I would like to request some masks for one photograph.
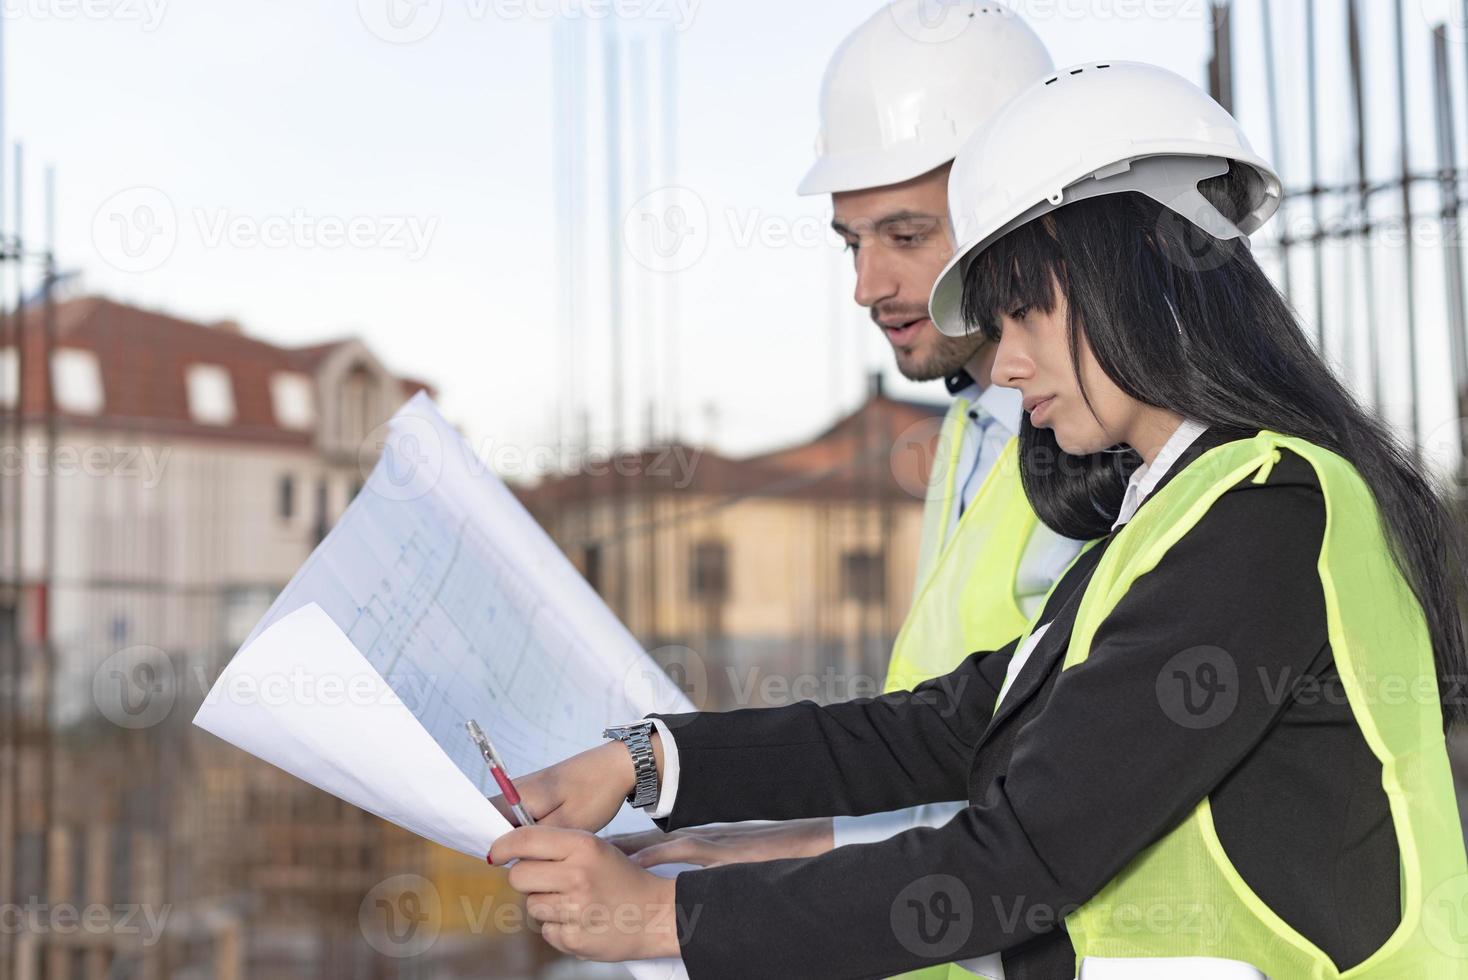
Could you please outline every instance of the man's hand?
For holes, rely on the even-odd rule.
[[[676,931],[675,880],[658,877],[638,867],[612,845],[584,831],[537,826],[513,830],[496,841],[488,857],[497,867],[518,860],[509,871],[509,884],[527,897],[527,912],[542,925],[542,937],[557,950],[585,959],[612,962],[681,955]]]
[[[825,853],[834,847],[833,823],[830,817],[789,821],[763,826],[738,826],[697,829],[667,833],[655,830],[611,837],[610,841],[644,868],[671,863],[686,863],[707,867],[729,864],[814,856]]]
[[[621,742],[610,741],[529,775],[514,777],[515,786],[520,794],[522,803],[536,822],[552,827],[572,828],[593,832],[601,830],[616,815],[626,798],[635,789],[635,771],[628,748]],[[660,738],[654,732],[652,740],[656,764],[661,777],[663,759]],[[512,825],[517,822],[501,796],[490,799]]]

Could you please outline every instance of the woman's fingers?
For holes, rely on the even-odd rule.
[[[526,896],[527,913],[537,921],[548,924],[563,924],[576,921],[576,913],[566,901],[564,895],[557,893],[533,893]]]
[[[562,860],[572,852],[588,834],[582,831],[538,825],[533,827],[517,828],[503,835],[495,841],[488,856],[491,863],[502,867],[513,860],[557,861]]]

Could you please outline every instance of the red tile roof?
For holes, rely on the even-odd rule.
[[[812,439],[790,447],[740,460],[692,447],[679,446],[645,450],[622,458],[616,468],[604,462],[593,472],[550,478],[530,487],[517,487],[516,492],[531,510],[587,501],[613,493],[678,493],[736,497],[797,497],[811,499],[920,499],[946,406],[874,397]]]
[[[275,417],[269,378],[277,372],[297,372],[311,376],[327,356],[351,340],[346,339],[299,348],[282,347],[221,327],[211,326],[93,296],[59,302],[55,308],[55,348],[88,350],[96,354],[102,379],[104,406],[99,416],[73,416],[76,420],[105,427],[186,432],[222,439],[311,444],[315,433],[283,427]],[[235,408],[235,422],[225,426],[198,424],[190,413],[185,379],[187,366],[200,363],[222,366],[230,372]],[[46,376],[41,359],[43,308],[32,304],[21,313],[25,336],[23,392],[27,417],[44,413]],[[429,386],[423,381],[400,379],[405,399]]]

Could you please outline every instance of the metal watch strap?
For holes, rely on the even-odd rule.
[[[635,790],[626,798],[633,807],[644,807],[656,804],[659,794],[659,784],[656,764],[651,742],[651,735],[654,730],[653,723],[647,722],[609,728],[602,733],[604,737],[621,741],[627,748],[634,764]]]

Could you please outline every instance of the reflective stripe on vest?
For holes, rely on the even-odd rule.
[[[976,651],[999,649],[1024,630],[1027,619],[1017,600],[1017,580],[1025,549],[1039,522],[1025,497],[1020,480],[1016,440],[1011,438],[950,536],[946,533],[957,498],[957,464],[967,417],[968,402],[957,399],[945,418],[924,512],[923,541],[913,603],[894,644],[884,691],[906,690],[923,681],[952,671],[965,658]]]
[[[1223,851],[1206,797],[1182,823],[1139,855],[1097,894],[1065,919],[1078,958],[1216,957],[1248,963],[1275,980],[1465,978],[1468,972],[1468,868],[1447,757],[1429,633],[1422,609],[1393,561],[1372,493],[1352,466],[1338,455],[1302,440],[1267,432],[1210,450],[1174,478],[1115,537],[1093,575],[1080,605],[1063,670],[1085,661],[1098,628],[1135,580],[1157,565],[1169,548],[1193,527],[1221,495],[1247,477],[1263,483],[1285,448],[1312,464],[1322,488],[1328,519],[1318,567],[1325,598],[1329,639],[1352,712],[1373,754],[1381,761],[1401,862],[1402,917],[1398,929],[1370,958],[1341,974],[1321,950],[1288,925],[1251,890]]]

